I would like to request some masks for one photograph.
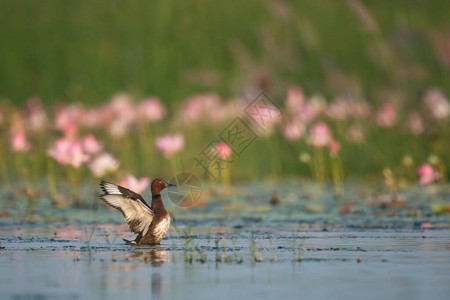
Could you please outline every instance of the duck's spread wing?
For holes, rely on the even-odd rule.
[[[147,232],[153,219],[154,213],[142,197],[142,196],[130,190],[118,185],[109,182],[101,181],[100,186],[104,193],[104,194],[99,197],[106,203],[112,207],[121,211],[132,232],[140,234],[144,236]]]

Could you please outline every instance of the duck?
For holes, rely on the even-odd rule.
[[[132,232],[138,234],[134,241],[123,239],[127,244],[140,245],[152,245],[159,244],[169,230],[171,218],[162,201],[161,192],[165,188],[177,186],[175,184],[168,183],[161,178],[157,178],[152,181],[151,185],[152,199],[150,206],[141,195],[131,190],[119,185],[107,181],[101,180],[100,187],[103,192],[99,197],[108,205],[119,210],[122,214],[130,228]]]

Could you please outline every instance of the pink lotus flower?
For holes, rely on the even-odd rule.
[[[86,162],[90,159],[89,155],[84,152],[82,145],[80,141],[65,138],[57,139],[52,147],[48,148],[47,153],[59,163],[65,165],[71,164],[70,165],[75,168],[79,168],[82,164]]]
[[[439,89],[430,89],[425,95],[424,100],[426,105],[431,112],[434,118],[439,119],[444,119],[450,116],[450,105],[448,101],[443,94]]]
[[[304,124],[300,122],[295,122],[295,121],[285,125],[283,128],[283,134],[285,138],[291,141],[297,140],[301,138],[305,133],[306,132],[306,128]]]
[[[156,138],[155,143],[155,145],[159,151],[163,152],[165,158],[170,158],[176,153],[180,151],[184,146],[184,136],[181,134],[175,134],[173,135],[169,134],[164,135],[164,136]]]
[[[159,98],[153,97],[146,99],[139,103],[137,111],[140,118],[141,119],[146,121],[153,122],[158,121],[164,118],[166,114],[166,110]]]
[[[219,142],[216,146],[216,148],[218,155],[221,159],[227,159],[231,157],[232,153],[233,152],[231,148],[227,143],[223,142]]]
[[[150,178],[148,177],[143,177],[139,179],[130,174],[129,174],[125,176],[124,176],[121,181],[121,185],[122,185],[127,188],[132,190],[137,193],[140,193],[144,191],[148,186],[150,182]]]
[[[98,140],[92,133],[91,133],[82,138],[82,142],[83,148],[86,153],[91,154],[95,154],[99,152],[103,149],[103,143]]]
[[[323,147],[329,145],[332,140],[332,137],[331,132],[329,128],[326,123],[322,122],[318,123],[317,123],[310,128],[309,144],[313,146],[314,147]]]
[[[108,173],[113,172],[117,170],[120,164],[118,160],[112,155],[108,153],[102,153],[93,160],[89,165],[89,167],[93,173],[96,177],[101,177]]]
[[[26,152],[30,150],[31,149],[31,145],[30,144],[27,140],[25,133],[21,132],[20,132],[13,135],[10,142],[12,151],[17,152]]]
[[[441,178],[441,174],[433,169],[433,168],[430,164],[426,163],[424,163],[417,169],[417,173],[419,176],[419,182],[421,185],[425,185],[433,182]]]
[[[377,113],[376,117],[376,121],[379,126],[382,127],[391,127],[395,125],[397,121],[397,113],[396,109],[392,103],[390,102],[385,102]]]
[[[333,139],[330,143],[329,146],[330,155],[333,157],[337,156],[341,148],[340,142],[336,140]]]

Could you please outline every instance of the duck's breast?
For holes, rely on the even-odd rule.
[[[158,242],[163,239],[167,232],[170,227],[170,216],[168,213],[165,217],[160,219],[154,226],[152,234]]]

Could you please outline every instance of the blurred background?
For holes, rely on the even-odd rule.
[[[449,63],[449,4],[445,1],[366,1],[354,0],[342,1],[322,0],[312,3],[305,1],[182,1],[105,1],[7,1],[0,2],[0,66],[0,95],[16,103],[23,103],[31,96],[40,96],[45,103],[53,103],[59,99],[91,105],[103,102],[119,91],[125,91],[137,97],[156,95],[170,106],[178,104],[193,93],[212,91],[226,98],[239,96],[250,87],[263,88],[281,102],[286,94],[286,89],[293,84],[301,85],[307,95],[318,93],[329,99],[348,94],[365,97],[372,103],[385,100],[387,93],[397,93],[410,105],[417,105],[423,92],[430,87],[440,87],[447,95],[450,88]]]
[[[335,195],[342,195],[346,180],[360,180],[378,183],[396,200],[399,189],[418,184],[425,186],[445,185],[449,172],[450,134],[449,129],[450,54],[449,5],[447,1],[341,1],[323,0],[312,3],[305,1],[107,1],[0,1],[0,114],[1,138],[5,146],[0,149],[2,179],[8,189],[18,185],[26,191],[21,197],[35,197],[37,188],[60,206],[84,198],[77,194],[85,181],[91,193],[99,178],[121,183],[138,191],[144,191],[152,175],[170,178],[181,171],[194,174],[206,182],[227,187],[236,182],[291,179],[298,185],[298,178],[332,186]],[[229,133],[237,118],[246,129],[248,145],[232,144],[245,138],[231,140]]]

